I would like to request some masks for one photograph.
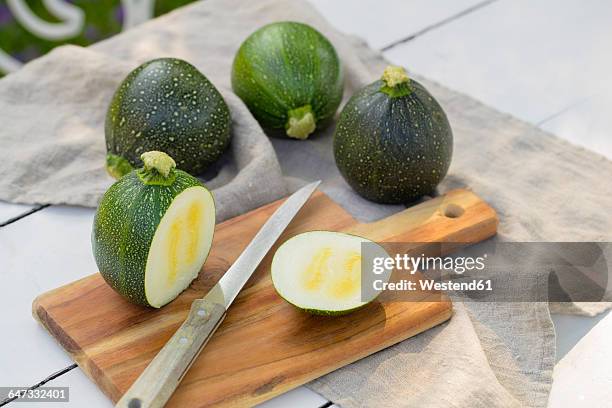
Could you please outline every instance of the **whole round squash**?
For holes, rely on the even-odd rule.
[[[257,120],[264,128],[275,129],[284,129],[288,138],[305,139],[326,121],[332,118],[341,101],[343,92],[343,78],[339,59],[334,48],[327,38],[308,25],[295,22],[279,22],[264,26],[253,33],[243,42],[234,59],[232,71],[232,86],[234,91],[243,101]]]
[[[400,67],[388,66],[381,79],[361,89],[351,98],[342,111],[334,136],[333,144],[336,163],[342,175],[353,189],[364,197],[375,202],[391,204],[408,203],[433,192],[438,184],[445,176],[450,166],[453,148],[453,136],[449,122],[443,109],[430,93],[416,81],[409,79],[404,69]]]
[[[117,179],[143,164],[139,156],[146,151],[163,151],[175,159],[178,168],[194,175],[199,175],[218,159],[230,143],[230,112],[222,96],[212,83],[199,71],[186,61],[174,58],[161,58],[144,63],[131,72],[124,80],[116,91],[108,109],[105,124],[105,131],[107,154],[106,167],[109,174]]]

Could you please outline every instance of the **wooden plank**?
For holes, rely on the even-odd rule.
[[[439,294],[425,294],[432,300],[413,303],[392,301],[374,302],[358,312],[333,319],[308,315],[295,309],[275,294],[269,275],[270,254],[264,260],[230,309],[227,318],[189,372],[168,406],[246,406],[263,401],[440,323],[450,317],[451,306],[448,300],[440,301]],[[212,251],[199,278],[176,300],[159,311],[129,304],[111,290],[97,274],[49,292],[37,298],[33,306],[34,314],[114,402],[122,395],[186,316],[191,302],[205,293],[227,269],[278,205],[277,202],[218,225]],[[292,223],[278,243],[302,230],[322,229],[358,231],[367,236],[397,240],[478,242],[495,234],[497,223],[495,212],[471,192],[459,190],[404,211],[388,220],[360,225],[338,205],[321,193],[315,194]],[[461,214],[448,210],[456,207],[463,208]]]
[[[289,407],[294,408],[319,408],[328,402],[329,400],[303,386],[291,390],[274,398],[273,398],[262,403],[257,406],[259,408],[285,408]]]
[[[45,387],[69,387],[69,402],[61,404],[50,404],[50,406],[73,407],[102,408],[112,408],[112,404],[108,399],[90,379],[83,373],[81,369],[77,367],[57,378],[45,384]],[[15,403],[9,408],[19,408],[23,406],[28,406],[28,404],[20,403]],[[41,405],[45,404],[37,404],[31,406]]]
[[[0,298],[0,310],[2,310],[2,329],[0,335],[0,344],[3,351],[0,355],[0,383],[9,386],[29,386],[45,378],[49,375],[73,363],[69,356],[31,319],[31,299],[42,292],[85,276],[96,266],[91,255],[90,237],[93,214],[93,209],[73,208],[56,206],[40,211],[4,227],[0,228],[0,285],[3,294]]]
[[[612,3],[604,1],[589,2],[588,7],[580,0],[557,1],[553,0],[518,0],[514,1],[499,1],[384,53],[389,60],[451,88],[467,94],[495,108],[542,127],[572,142],[612,157],[612,144],[609,137],[610,120],[609,107],[612,102],[612,59],[609,50],[612,33]]]
[[[592,95],[586,96],[582,100],[572,101],[571,105],[537,123],[541,128],[574,143],[588,148],[612,160],[612,139],[609,132],[612,127],[612,117],[609,113],[609,108],[612,104],[612,80],[606,79],[601,80],[602,87],[600,92],[594,91]],[[610,66],[612,70],[612,62]]]
[[[438,0],[434,2],[426,0],[362,0],[358,1],[350,0],[308,0],[337,30],[364,38],[372,48],[378,49],[396,41],[411,35],[461,12],[477,4],[483,0]]]
[[[14,219],[30,212],[37,207],[33,205],[17,204],[10,203],[8,202],[0,201],[0,226],[1,226]]]
[[[581,340],[591,330],[606,316],[608,312],[595,316],[588,316],[561,314],[550,314],[554,325],[556,337],[556,352],[555,357],[557,363],[565,357]]]
[[[554,370],[553,375],[554,379],[549,400],[549,407],[564,407],[585,408],[609,406],[612,399],[612,371],[609,364],[612,360],[612,350],[610,346],[612,339],[612,314],[608,314],[596,325],[559,361]]]

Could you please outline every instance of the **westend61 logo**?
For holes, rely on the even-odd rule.
[[[423,295],[424,291],[445,293],[457,300],[487,302],[571,302],[589,302],[612,301],[612,282],[609,278],[612,267],[612,242],[501,242],[493,239],[476,245],[456,243],[386,243],[382,245],[371,243],[362,243],[361,272],[361,287],[362,299],[371,299],[380,292],[394,300],[414,302],[432,298]]]

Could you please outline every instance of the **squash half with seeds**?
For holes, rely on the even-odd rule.
[[[275,252],[271,267],[271,275],[274,287],[279,295],[294,306],[312,314],[333,316],[347,314],[364,306],[374,300],[382,291],[369,287],[362,287],[362,283],[368,282],[362,274],[363,243],[368,244],[371,257],[390,257],[383,247],[365,238],[349,234],[330,231],[309,231],[295,236],[284,242]],[[390,272],[388,271],[378,278],[385,283],[389,280]]]
[[[95,214],[92,235],[92,246],[95,259],[101,274],[108,284],[117,292],[133,303],[158,308],[173,300],[196,278],[204,263],[211,248],[215,224],[215,208],[212,194],[198,180],[187,173],[177,169],[174,160],[163,152],[151,151],[141,155],[145,167],[131,172],[111,186],[104,195]]]
[[[107,153],[106,166],[108,173],[117,179],[128,173],[133,169],[142,165],[140,154],[149,151],[164,151],[176,161],[178,168],[194,175],[200,175],[222,155],[230,141],[230,111],[222,96],[212,83],[200,72],[186,61],[174,58],[162,58],[147,62],[138,67],[127,76],[116,91],[108,108],[105,125],[105,133]]]
[[[424,195],[431,194],[446,174],[450,166],[453,148],[453,136],[447,116],[435,98],[418,82],[409,78],[402,67],[390,66],[385,69],[381,79],[366,86],[353,95],[342,111],[334,135],[333,146],[336,163],[341,173],[351,187],[364,197],[375,202],[393,204],[409,203]]]

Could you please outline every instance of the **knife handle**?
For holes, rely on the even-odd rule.
[[[188,317],[172,337],[154,358],[139,377],[116,404],[117,408],[154,408],[163,407],[170,398],[182,379],[201,351],[225,317],[226,311],[223,305],[210,301],[205,298],[193,301]]]

